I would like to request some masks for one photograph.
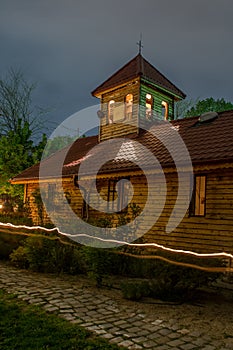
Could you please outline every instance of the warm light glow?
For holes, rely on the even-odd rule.
[[[146,117],[147,119],[151,119],[152,117],[153,101],[152,95],[150,94],[146,94]]]
[[[60,231],[57,227],[50,229],[45,228],[40,226],[15,225],[10,223],[4,223],[0,222],[0,226],[6,227],[17,228],[22,228],[30,230],[34,230],[36,229],[41,230],[47,232],[53,232],[57,231],[60,234],[64,236],[70,237],[71,239],[75,237],[85,237],[90,238],[104,242],[115,243],[120,245],[124,245],[136,247],[154,247],[162,250],[171,252],[176,253],[190,255],[198,257],[209,258],[215,258],[213,257],[220,258],[218,257],[225,258],[229,258],[233,259],[233,255],[229,253],[222,252],[218,253],[199,253],[191,251],[186,250],[169,248],[155,243],[130,243],[116,240],[99,238],[100,237],[94,237],[90,235],[81,233],[79,234],[71,234]]]
[[[164,101],[162,101],[162,114],[165,120],[169,119],[168,118],[168,103]]]
[[[4,208],[3,207],[2,203],[1,205],[0,203],[0,209]]]
[[[111,123],[113,122],[113,118],[114,108],[115,101],[114,100],[110,100],[108,104],[108,122]]]
[[[125,114],[126,118],[130,119],[132,117],[133,107],[133,95],[131,94],[127,94],[125,98]]]
[[[133,95],[131,94],[127,94],[125,100],[126,103],[132,103],[133,101]]]

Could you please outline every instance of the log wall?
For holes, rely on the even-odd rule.
[[[151,242],[163,245],[171,248],[189,250],[205,253],[224,252],[222,251],[233,253],[233,169],[227,169],[220,171],[201,173],[206,175],[207,179],[206,186],[206,213],[205,217],[190,217],[188,209],[183,219],[176,229],[170,233],[166,233],[166,226],[170,217],[176,201],[178,186],[176,173],[166,174],[167,190],[167,194],[161,189],[162,177],[159,175],[150,175],[153,177],[154,185],[151,191],[154,197],[154,205],[149,211],[147,215],[143,217],[142,224],[144,229],[152,225],[152,228],[147,232],[143,238],[144,242]],[[134,194],[132,202],[136,203],[143,209],[147,200],[148,191],[145,177],[141,176],[132,176],[130,179],[134,188]],[[65,181],[63,185],[65,191],[69,192],[71,199],[71,206],[77,215],[81,217],[83,203],[83,199],[79,190],[75,187],[72,179]],[[35,224],[38,224],[38,216],[32,193],[38,186],[38,184],[27,184],[27,198],[30,202],[32,217]],[[98,180],[98,189],[103,199],[107,200],[108,178]],[[90,208],[89,211],[89,218],[95,220],[106,215]],[[159,219],[155,223],[155,215],[159,212],[159,208],[163,201],[164,195],[166,198],[166,202]],[[58,215],[66,216],[64,209],[60,204],[60,209],[56,208]],[[45,213],[45,222],[48,218]],[[179,212],[179,208],[177,208],[177,215]],[[45,183],[45,190],[48,185]],[[105,209],[100,207],[101,211]]]
[[[139,80],[135,80],[130,82],[125,86],[119,87],[115,90],[109,92],[102,95],[101,102],[101,106],[103,114],[104,112],[105,117],[101,119],[100,124],[100,135],[99,133],[100,140],[106,140],[112,138],[123,136],[133,133],[138,133],[138,115],[139,93]],[[133,111],[132,118],[126,119],[126,123],[122,122],[123,123],[116,123],[108,124],[108,103],[110,100],[114,100],[116,104],[120,103],[124,104],[125,98],[127,94],[133,94]]]
[[[148,86],[147,84],[142,82],[140,86],[140,104],[142,107],[142,111],[140,116],[140,120],[144,121],[145,117],[145,108],[146,94],[150,93],[153,97],[153,114],[155,119],[157,118],[161,118],[162,114],[162,101],[167,102],[168,104],[168,120],[173,120],[174,118],[174,99],[171,95],[163,93],[154,87],[153,88]]]

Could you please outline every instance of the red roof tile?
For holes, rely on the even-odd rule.
[[[104,82],[95,89],[92,93],[93,96],[97,96],[107,90],[111,89],[127,82],[140,76],[154,83],[159,87],[164,88],[174,94],[184,99],[186,95],[171,82],[161,73],[144,58],[139,54],[131,60],[110,77]]]
[[[177,130],[184,142],[189,152],[193,165],[211,163],[220,163],[233,162],[233,110],[219,113],[218,117],[210,122],[202,123],[198,122],[198,117],[188,118],[171,122],[170,125]],[[141,144],[151,151],[160,162],[163,167],[175,165],[170,154],[164,145],[157,139],[164,136],[169,140],[167,125],[158,121],[152,125],[148,132],[142,131],[137,137],[135,135],[125,139],[117,153],[113,147],[108,146],[108,156],[113,155],[113,160],[108,162],[100,169],[100,173],[104,173],[135,169],[135,160],[147,167],[152,167],[151,160],[140,147]],[[59,159],[65,159],[63,170],[63,176],[72,176],[78,173],[80,164],[88,160],[94,164],[98,159],[102,159],[104,154],[106,154],[106,147],[105,142],[98,143],[98,136],[92,136],[76,140],[71,147],[67,147],[42,161],[46,170],[45,178],[58,177],[58,171],[57,166]],[[14,178],[12,182],[26,181],[38,179],[39,173],[39,163],[23,172]],[[171,141],[169,148],[175,150],[177,146],[175,141]],[[182,154],[177,153],[177,157],[182,161]],[[158,138],[157,138],[153,136],[152,131],[156,131]],[[85,156],[90,152],[88,158]]]
[[[58,151],[42,161],[43,163],[43,169],[46,169],[47,173],[47,177],[51,178],[53,177],[57,177],[57,165],[60,159],[66,159],[65,165],[73,162],[83,158],[89,150],[93,148],[98,142],[98,136],[92,136],[78,139],[71,145],[67,146],[61,150]],[[39,173],[40,163],[39,163],[27,169],[15,177],[14,176],[13,182],[24,180],[37,180],[39,177]],[[72,175],[72,171],[70,171],[72,167],[68,167],[64,166],[63,173],[65,175]]]

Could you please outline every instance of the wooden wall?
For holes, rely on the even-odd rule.
[[[140,119],[144,120],[145,118],[145,111],[143,107],[145,107],[146,96],[147,92],[153,96],[153,110],[154,118],[159,118],[161,117],[162,109],[162,101],[167,102],[169,107],[168,110],[168,120],[173,120],[174,118],[174,99],[172,95],[166,94],[153,87],[148,86],[148,85],[145,80],[145,82],[141,82],[140,91],[140,104],[142,107],[142,111],[140,117]]]
[[[175,204],[177,188],[177,182],[174,175],[167,177],[167,186],[168,190],[167,194],[166,205],[160,218],[150,231],[144,237],[146,242],[155,242],[166,246],[172,248],[188,250],[192,250],[205,253],[220,252],[224,251],[233,253],[233,182],[232,184],[233,171],[225,170],[224,173],[207,173],[206,196],[206,213],[205,217],[194,217],[189,216],[189,209],[185,216],[176,229],[168,235],[165,230],[167,223]]]
[[[130,82],[125,86],[119,87],[116,89],[102,95],[101,101],[102,111],[105,116],[101,121],[100,126],[100,140],[106,140],[112,138],[123,136],[133,133],[138,133],[138,115],[139,93],[139,80],[134,81]],[[116,103],[120,103],[124,104],[124,101],[127,94],[133,94],[133,115],[131,119],[127,121],[131,124],[123,123],[118,123],[108,124],[108,118],[107,120],[108,112],[108,102],[113,99]]]
[[[128,83],[128,84],[117,88],[106,93],[102,95],[101,100],[101,107],[104,117],[100,121],[99,140],[106,140],[112,138],[123,136],[133,133],[139,133],[139,126],[145,127],[144,123],[146,119],[146,94],[148,93],[153,96],[153,114],[154,118],[161,118],[162,108],[162,101],[167,102],[169,107],[168,110],[168,120],[174,119],[174,97],[171,95],[161,91],[157,88],[150,86],[146,82],[142,82],[138,79]],[[124,104],[124,101],[127,94],[133,94],[133,115],[131,119],[121,123],[116,123],[108,124],[108,102],[113,99],[116,103],[120,103]],[[140,113],[138,108],[140,104]]]
[[[29,203],[30,207],[31,217],[35,225],[42,224],[40,219],[38,215],[38,207],[35,200],[35,192],[37,192],[41,189],[48,198],[49,191],[49,184],[58,185],[54,179],[53,181],[46,183],[41,183],[40,188],[38,183],[30,183],[26,185],[25,190],[25,200]],[[74,184],[73,178],[70,178],[63,181],[63,190],[72,210],[79,216],[81,217],[82,214],[83,200],[81,193],[77,187]],[[66,205],[64,205],[64,200],[58,192],[55,186],[55,194],[54,199],[53,206],[50,207],[49,212],[55,212],[55,215],[59,215],[65,218],[66,216]],[[43,213],[43,224],[53,223],[52,222],[44,206]]]
[[[206,217],[190,217],[188,211],[181,222],[175,230],[170,233],[166,233],[166,226],[175,204],[176,200],[178,187],[176,174],[166,174],[167,190],[167,194],[161,189],[162,177],[159,175],[152,175],[154,183],[152,190],[155,203],[143,221],[144,228],[152,224],[153,226],[143,238],[145,242],[151,242],[163,245],[171,248],[189,250],[205,253],[219,252],[223,251],[233,253],[233,169],[226,169],[222,171],[209,172],[200,172],[207,176],[206,191]],[[145,177],[141,176],[132,176],[131,181],[134,188],[134,196],[132,201],[143,208],[147,200],[147,183]],[[71,197],[71,206],[78,216],[81,216],[83,201],[80,191],[75,187],[72,179],[65,181],[63,185],[64,191],[68,191]],[[27,184],[27,198],[29,199],[34,223],[38,223],[37,213],[35,204],[33,200],[32,193],[38,186],[38,184]],[[107,200],[108,179],[106,178],[98,181],[98,188],[102,197]],[[156,223],[154,223],[156,211],[159,211],[159,206],[162,202],[165,195],[166,197],[166,203],[161,215]],[[106,216],[90,208],[89,211],[89,218],[94,220]],[[56,208],[58,215],[62,215],[65,218],[64,208],[60,204],[60,208]],[[45,221],[48,219],[45,214]],[[179,213],[179,207],[176,212]],[[45,184],[45,190],[47,185]]]

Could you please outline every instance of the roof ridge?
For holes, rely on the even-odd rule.
[[[183,91],[178,88],[177,87],[177,86],[168,79],[164,74],[159,71],[161,70],[159,70],[146,59],[143,57],[142,57],[145,62],[160,75],[166,80],[176,89],[180,91],[184,96],[185,98],[186,96],[186,95]]]
[[[90,93],[93,95],[94,95],[95,91],[99,89],[106,83],[114,77],[121,71],[131,64],[140,54],[138,54],[134,57],[123,66],[116,71],[108,78],[96,88]]]
[[[98,97],[100,96],[102,92],[116,88],[120,85],[124,83],[125,84],[133,79],[135,79],[141,76],[155,84],[159,87],[167,90],[171,92],[170,93],[185,99],[185,93],[181,90],[173,83],[162,73],[143,57],[141,53],[139,53],[134,57],[122,67],[120,68],[114,73],[106,80],[99,85],[96,89],[92,91],[92,95]]]

